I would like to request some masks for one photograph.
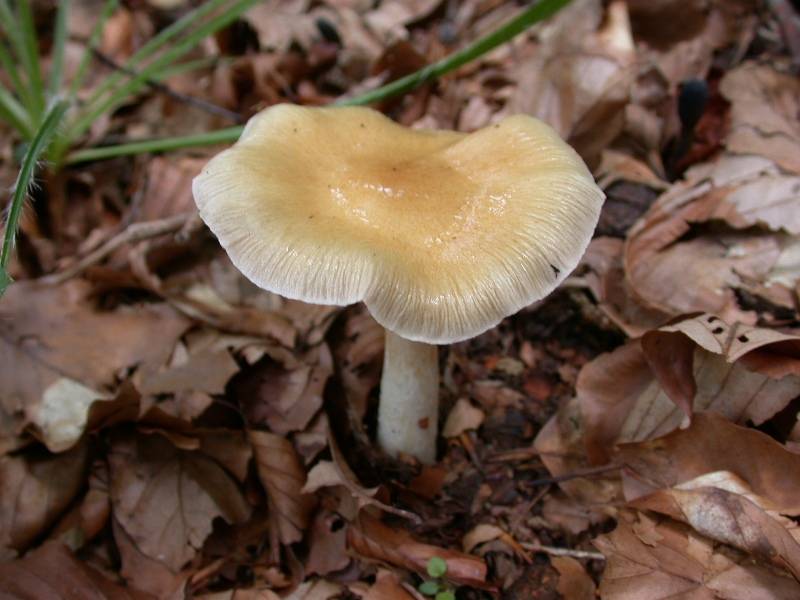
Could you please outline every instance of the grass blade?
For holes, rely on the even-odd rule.
[[[21,78],[18,67],[9,50],[4,43],[0,40],[0,65],[10,77],[14,92],[24,99],[26,87]]]
[[[29,0],[18,0],[17,4],[19,16],[20,35],[23,45],[23,54],[22,58],[26,73],[29,79],[29,86],[33,105],[31,109],[32,114],[37,122],[42,118],[46,104],[45,88],[43,83],[38,45],[38,39],[34,23]]]
[[[238,126],[211,132],[187,136],[180,136],[172,138],[161,138],[104,147],[91,148],[77,151],[68,155],[65,163],[70,164],[112,158],[120,156],[139,154],[151,152],[162,152],[191,147],[206,146],[221,143],[229,143],[231,139],[235,140],[239,137],[242,128]]]
[[[32,141],[23,159],[15,184],[13,194],[6,221],[2,247],[0,254],[0,297],[4,292],[12,280],[7,270],[14,244],[20,218],[28,190],[38,161],[59,125],[68,107],[67,101],[59,100],[47,112]]]
[[[488,52],[539,22],[553,15],[572,0],[542,0],[536,4],[524,10],[514,18],[494,31],[457,52],[408,76],[356,97],[343,99],[334,103],[338,105],[364,105],[380,101],[406,92],[456,69]],[[236,142],[243,130],[243,126],[237,126],[205,134],[151,140],[77,151],[67,156],[66,163],[72,163],[104,159],[143,152],[166,151],[205,145],[203,141],[207,139],[209,144]]]
[[[135,70],[141,63],[157,52],[174,38],[188,28],[192,26],[207,15],[230,0],[210,0],[161,31],[128,59],[122,66],[129,71]],[[120,72],[111,75],[103,81],[86,103],[90,106],[98,102],[101,97],[112,90],[119,83],[129,76],[124,73]]]
[[[53,45],[51,53],[51,61],[48,85],[48,93],[53,98],[58,92],[63,82],[63,75],[64,57],[67,35],[67,19],[70,8],[70,0],[60,0],[58,4],[54,27],[54,32]]]
[[[106,0],[99,16],[93,27],[80,61],[79,66],[69,88],[68,97],[70,101],[74,100],[84,81],[93,53],[93,48],[97,45],[107,20],[116,9],[118,5],[118,0]]]
[[[176,43],[129,80],[113,91],[110,97],[103,100],[99,105],[90,107],[76,122],[67,133],[69,139],[74,140],[81,136],[91,125],[95,121],[107,112],[111,111],[140,90],[148,85],[148,80],[173,63],[190,51],[205,38],[231,23],[259,0],[237,0],[233,7],[227,9],[189,34],[186,38]]]
[[[19,73],[25,73],[27,69],[25,59],[26,49],[21,33],[21,28],[17,18],[12,11],[7,0],[0,0],[0,30],[10,42],[10,50],[6,51],[4,44],[0,56],[3,66],[10,74],[17,94],[22,100],[25,106],[29,107],[29,113],[36,104],[29,81],[23,81]]]
[[[6,121],[10,124],[26,139],[33,137],[34,131],[30,120],[30,116],[16,98],[4,88],[0,85],[0,118]]]

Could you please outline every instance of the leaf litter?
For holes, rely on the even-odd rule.
[[[404,125],[474,130],[520,110],[545,120],[576,146],[608,195],[597,237],[563,288],[477,338],[442,349],[440,460],[433,467],[387,458],[373,444],[383,348],[382,331],[362,307],[315,307],[264,292],[242,277],[194,215],[190,180],[215,150],[203,149],[93,163],[44,179],[23,222],[13,285],[0,302],[0,593],[8,598],[419,599],[428,558],[445,560],[444,580],[463,598],[794,598],[800,595],[800,464],[800,220],[798,89],[790,2],[584,0],[447,77],[379,107]],[[518,9],[514,2],[295,0],[260,4],[197,51],[198,71],[164,79],[170,89],[224,108],[240,122],[277,101],[321,105],[412,72],[498,26]],[[223,116],[151,89],[91,128],[92,142],[207,131],[230,125]],[[105,31],[99,52],[123,60],[190,7],[186,0],[149,1],[118,8]],[[66,66],[72,70],[95,17],[88,3],[76,2]],[[0,122],[0,181],[13,181],[14,138]],[[106,61],[92,71],[82,97],[111,69]],[[37,24],[50,36],[49,13],[37,4]]]

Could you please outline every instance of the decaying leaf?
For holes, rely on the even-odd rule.
[[[753,562],[751,558],[735,551],[717,547],[711,542],[684,525],[668,520],[654,520],[641,513],[634,515],[623,513],[615,531],[596,538],[594,543],[606,557],[607,563],[599,589],[601,597],[616,600],[643,598],[658,600],[678,597],[729,600],[788,600],[800,594],[800,586],[795,579],[774,568]]]
[[[76,280],[57,287],[24,282],[11,287],[0,305],[0,405],[8,415],[24,415],[24,421],[38,425],[53,450],[64,450],[77,440],[85,424],[87,407],[95,400],[105,398],[119,374],[145,364],[162,365],[170,354],[178,338],[188,326],[188,322],[166,306],[157,304],[135,310],[103,312],[92,307],[89,297],[92,288],[83,281]]]
[[[244,407],[249,422],[254,425],[268,425],[271,431],[280,434],[284,434],[304,429],[311,421],[322,406],[324,389],[328,379],[332,373],[332,357],[326,345],[322,344],[312,350],[301,360],[288,353],[273,352],[255,365],[237,381],[237,391],[242,395]]]
[[[800,231],[800,177],[781,173],[774,163],[762,157],[724,155],[715,162],[698,165],[687,173],[686,180],[662,195],[645,215],[630,231],[625,245],[624,268],[633,293],[649,308],[674,316],[699,311],[713,313],[727,320],[754,324],[754,314],[739,307],[736,293],[742,290],[761,296],[780,306],[794,309],[793,289],[800,275],[797,265],[793,264],[794,238]],[[664,284],[690,280],[691,285]]]
[[[0,593],[4,599],[13,600],[89,600],[155,600],[154,596],[125,588],[111,581],[104,575],[94,570],[84,562],[77,559],[59,542],[49,542],[20,560],[0,565]]]
[[[145,436],[120,436],[115,439],[109,457],[111,472],[111,494],[114,516],[144,555],[162,562],[174,572],[178,572],[196,553],[212,529],[212,521],[218,516],[230,523],[244,522],[250,514],[250,509],[238,488],[222,468],[200,452],[179,450],[159,435]]]
[[[779,365],[795,365],[792,347],[785,344],[797,340],[793,337],[749,327],[731,326],[713,315],[701,315],[652,332],[594,360],[583,368],[577,381],[577,392],[584,418],[587,448],[592,461],[603,461],[611,444],[618,442],[640,441],[668,433],[680,425],[689,410],[717,411],[735,422],[752,421],[758,425],[781,410],[800,393],[800,377],[785,372]],[[765,353],[768,349],[773,371],[764,373],[748,368],[748,353]]]
[[[0,558],[13,556],[15,552],[24,552],[61,514],[80,491],[87,466],[87,447],[81,445],[66,453],[57,456],[39,455],[35,451],[15,456],[0,457]]]
[[[348,526],[348,546],[361,557],[408,569],[425,575],[428,560],[434,556],[444,559],[448,565],[445,578],[456,584],[484,588],[490,587],[487,581],[487,567],[483,560],[467,554],[418,542],[404,530],[391,528],[362,510],[356,522]]]
[[[620,445],[615,455],[626,467],[626,476],[631,484],[635,480],[638,493],[626,490],[626,498],[631,499],[658,489],[668,489],[712,472],[730,472],[742,479],[755,494],[766,499],[783,514],[800,515],[800,482],[786,474],[800,471],[800,455],[788,450],[764,433],[734,424],[719,415],[711,413],[697,413],[690,426],[654,440]]]
[[[467,430],[476,429],[483,423],[485,416],[482,410],[473,406],[468,400],[460,397],[448,415],[441,434],[445,437],[457,437]]]
[[[721,92],[731,104],[731,130],[726,141],[726,146],[732,153],[757,155],[768,158],[787,170],[800,174],[800,128],[797,121],[797,115],[800,110],[800,84],[792,75],[780,73],[771,66],[748,62],[726,73],[720,84]],[[789,216],[791,211],[783,213]]]
[[[710,539],[730,545],[766,561],[770,561],[790,572],[796,579],[800,571],[800,545],[789,531],[796,528],[794,522],[764,508],[735,477],[725,473],[714,473],[685,483],[676,488],[660,490],[634,500],[630,505],[641,510],[649,510],[669,516],[690,526],[696,531]]]
[[[268,494],[271,510],[275,517],[275,523],[278,529],[280,541],[284,544],[290,544],[301,540],[309,524],[310,517],[316,501],[313,496],[303,493],[303,489],[306,482],[306,474],[295,448],[288,439],[269,432],[250,430],[248,436],[253,448],[259,477]]]
[[[575,559],[567,556],[561,557],[556,556],[550,558],[550,562],[559,573],[559,580],[557,588],[565,600],[593,600],[596,596],[594,582],[587,572],[583,565]]]

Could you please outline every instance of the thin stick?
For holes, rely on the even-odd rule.
[[[586,551],[574,549],[555,547],[523,542],[519,544],[525,549],[533,552],[542,553],[554,556],[566,556],[581,559],[600,560],[604,561],[605,557],[601,552]]]
[[[540,21],[545,20],[572,0],[542,0],[534,5],[524,10],[516,17],[496,30],[463,49],[447,57],[412,74],[354,98],[343,98],[336,102],[337,105],[361,105],[374,103],[401,94],[452,71],[500,45]],[[160,152],[184,148],[221,143],[234,143],[243,132],[243,125],[209,133],[164,139],[154,139],[131,143],[77,151],[68,155],[65,162],[71,164],[145,152]]]
[[[174,99],[180,102],[190,105],[214,115],[223,117],[236,123],[241,123],[243,119],[240,114],[200,98],[180,93],[175,91],[165,84],[150,78],[145,78],[145,82],[149,87],[158,92]],[[114,69],[136,78],[139,74],[136,70],[128,68],[118,63],[108,56],[96,48],[92,48],[93,53],[99,61]]]
[[[532,486],[545,485],[581,478],[593,476],[620,469],[620,465],[613,464],[581,469],[560,476],[541,478],[526,483]]]
[[[132,224],[71,266],[59,272],[41,278],[40,281],[47,284],[58,285],[80,273],[89,267],[98,263],[123,245],[162,235],[180,230],[190,220],[195,217],[195,213],[184,213],[163,219]]]

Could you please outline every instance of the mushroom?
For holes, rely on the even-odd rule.
[[[378,442],[389,454],[408,453],[426,464],[435,461],[438,418],[439,371],[436,345],[462,341],[484,332],[509,315],[550,293],[575,267],[590,241],[604,197],[579,155],[547,125],[529,116],[517,115],[470,134],[448,131],[413,130],[400,126],[378,112],[362,107],[309,108],[283,104],[269,108],[251,118],[238,142],[212,159],[192,184],[200,215],[226,250],[235,266],[256,285],[286,297],[319,304],[346,305],[363,301],[375,319],[387,330],[378,419]]]

